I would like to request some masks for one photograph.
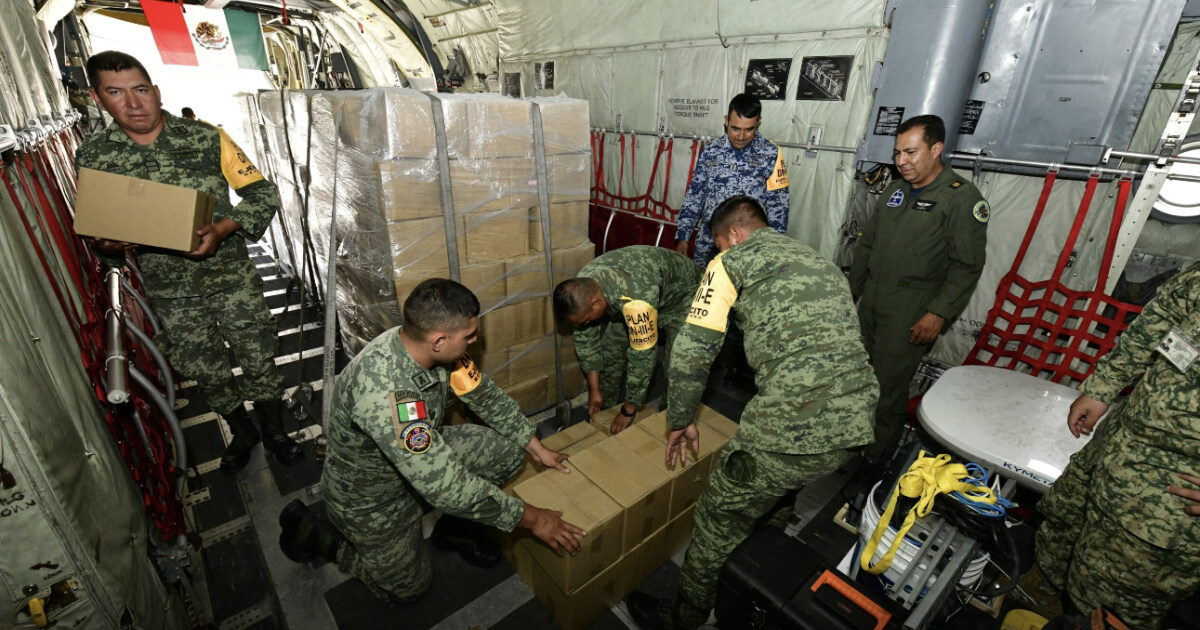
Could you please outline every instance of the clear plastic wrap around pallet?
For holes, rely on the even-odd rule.
[[[354,91],[313,91],[267,92],[258,96],[266,141],[283,204],[282,219],[297,261],[309,250],[316,274],[324,280],[328,272],[331,218],[336,220],[336,300],[343,343],[351,355],[381,332],[400,323],[400,305],[414,286],[430,277],[450,277],[450,257],[443,203],[443,175],[449,190],[460,280],[478,295],[482,308],[480,343],[472,351],[483,369],[528,411],[547,407],[557,398],[554,326],[549,297],[554,283],[574,275],[595,254],[587,233],[592,167],[586,101],[564,98],[513,99],[494,95],[433,95],[395,87]],[[534,106],[541,110],[551,253],[547,258],[539,193],[533,123]],[[568,336],[559,338],[565,395],[578,394],[584,382]],[[441,171],[433,107],[441,108],[444,120],[447,170]]]

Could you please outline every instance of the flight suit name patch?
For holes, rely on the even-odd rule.
[[[888,207],[898,207],[903,203],[904,199],[904,194],[902,190],[895,190],[889,198],[887,204]]]
[[[622,306],[622,312],[627,328],[630,347],[637,351],[649,350],[656,346],[658,337],[657,320],[657,310],[648,303],[642,300],[636,300],[622,296],[621,300],[626,301]]]
[[[695,294],[686,322],[723,333],[727,330],[728,314],[737,298],[737,292],[724,267],[722,259],[725,254],[721,253],[711,262],[702,277],[701,283]]]
[[[924,200],[919,200],[914,203],[913,208],[916,211],[925,212],[929,212],[936,206],[937,202]]]

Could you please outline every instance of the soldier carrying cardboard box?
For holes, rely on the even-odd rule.
[[[626,399],[611,427],[612,434],[618,433],[632,423],[637,407],[645,403],[651,378],[660,355],[668,356],[675,336],[682,326],[701,275],[699,268],[684,256],[671,250],[652,246],[630,246],[603,254],[583,267],[577,277],[561,282],[554,291],[553,304],[556,318],[560,323],[573,325],[576,351],[581,367],[587,376],[589,395],[588,410],[591,417],[604,407],[604,401],[617,398],[624,379]]]

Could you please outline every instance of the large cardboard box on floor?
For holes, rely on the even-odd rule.
[[[672,522],[656,531],[643,542],[595,577],[574,591],[563,590],[545,568],[533,558],[531,550],[525,545],[518,546],[510,561],[516,571],[564,630],[581,630],[623,599],[671,557],[687,545],[691,535],[693,511],[688,511]]]
[[[515,486],[514,495],[528,504],[547,509],[561,511],[564,520],[584,530],[587,535],[580,538],[581,549],[575,554],[557,554],[541,541],[529,538],[528,547],[535,560],[564,592],[572,592],[605,570],[620,558],[622,550],[621,538],[626,516],[618,504],[588,478],[576,472],[565,474],[555,470],[547,470]]]
[[[588,423],[579,423],[564,429],[541,440],[542,444],[548,449],[571,456],[603,440],[605,436],[599,435]],[[512,494],[512,489],[520,483],[535,476],[546,469],[533,461],[527,454],[525,463],[520,472],[503,487],[506,493]],[[568,459],[568,469],[570,464]]]
[[[670,479],[670,499],[669,518],[674,519],[694,505],[706,486],[712,467],[712,458],[716,456],[716,451],[710,451],[696,459],[690,452],[686,463],[677,463],[672,466],[667,466],[665,444],[653,436],[640,425],[635,424],[615,436]],[[702,447],[705,439],[701,438]]]
[[[215,200],[212,196],[202,191],[82,167],[79,173],[74,226],[79,235],[187,252],[195,251],[199,246],[199,238],[195,233],[203,226],[212,223]]]
[[[625,509],[626,515],[622,549],[626,554],[669,521],[670,493],[669,477],[615,437],[610,437],[573,456],[573,471],[581,472],[594,482]]]
[[[696,457],[699,463],[708,467],[705,476],[715,467],[721,451],[729,440],[727,436],[713,428],[708,422],[698,416],[694,423],[699,433],[699,439],[700,453],[695,453],[689,449],[687,454],[688,458]],[[671,431],[667,421],[667,411],[662,411],[643,419],[639,419],[634,426],[641,429],[660,442],[665,446],[669,438]]]

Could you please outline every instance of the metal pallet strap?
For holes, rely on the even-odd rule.
[[[549,290],[552,294],[554,287],[553,259],[551,235],[548,172],[546,162],[545,143],[542,114],[538,103],[534,102],[531,111],[536,174],[543,247],[546,264],[546,273]],[[563,380],[563,369],[561,353],[561,340],[555,330],[552,334],[554,345],[556,385],[556,413],[560,427],[565,427],[570,419],[570,403],[566,399]]]

